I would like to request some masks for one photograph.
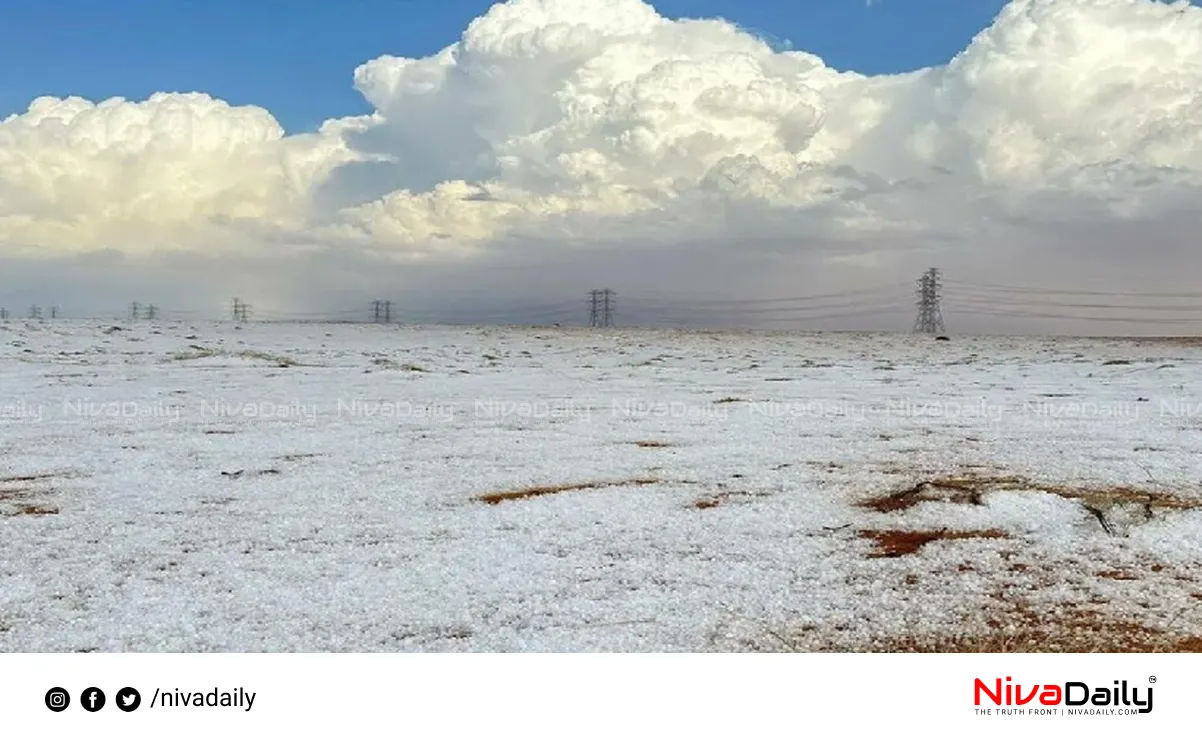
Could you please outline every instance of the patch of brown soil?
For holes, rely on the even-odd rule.
[[[966,474],[932,479],[860,502],[860,506],[882,513],[906,510],[923,502],[937,502],[982,505],[982,498],[986,493],[1003,489],[1041,491],[1080,501],[1087,506],[1133,504],[1143,505],[1147,508],[1187,509],[1202,506],[1202,502],[1188,500],[1173,494],[1128,486],[1092,487],[1042,483],[1019,477]]]
[[[9,501],[28,498],[36,493],[32,488],[9,488],[7,489],[0,489],[0,502],[5,501]]]
[[[1097,577],[1113,580],[1123,580],[1121,581],[1137,580],[1138,576],[1126,571],[1120,570],[1104,570],[1097,573]]]
[[[63,473],[41,473],[28,475],[10,475],[0,477],[0,516],[8,517],[23,516],[41,516],[59,514],[59,508],[53,505],[37,502],[53,492],[41,482],[70,475]]]
[[[36,516],[53,515],[59,513],[59,508],[55,506],[42,505],[29,503],[19,503],[15,505],[15,512],[10,515],[16,516]]]
[[[928,480],[864,501],[860,505],[866,508],[884,513],[906,510],[922,502],[933,501],[964,504],[981,505],[981,497],[988,491],[1004,488],[1023,488],[1027,484],[1018,478],[990,477],[969,475],[944,477]]]
[[[490,505],[496,505],[505,501],[522,500],[542,496],[574,491],[588,490],[627,486],[642,486],[654,484],[659,480],[653,479],[640,478],[623,481],[604,481],[531,487],[522,489],[495,492],[478,496],[477,499]]]
[[[31,475],[8,476],[0,477],[0,484],[9,483],[22,483],[33,482],[50,479],[60,476],[55,474],[37,474]]]
[[[939,540],[990,539],[1002,539],[1010,536],[1001,530],[952,531],[944,530],[917,531],[909,530],[860,530],[859,536],[876,541],[876,551],[868,555],[872,558],[896,557],[915,553],[927,544]]]

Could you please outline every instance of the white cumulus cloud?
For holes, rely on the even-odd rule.
[[[202,94],[157,94],[140,103],[115,98],[95,104],[78,98],[38,98],[25,113],[0,121],[0,239],[64,249],[174,247],[216,224],[241,221],[268,224],[303,223],[313,187],[338,164],[354,158],[336,134],[348,124],[331,121],[320,134],[287,137],[272,115],[259,107],[234,107]]]
[[[910,270],[908,251],[938,251],[949,266],[1008,265],[1023,254],[1060,267],[1101,252],[1116,266],[1161,242],[1164,261],[1183,266],[1191,254],[1179,239],[1202,182],[1202,8],[1152,0],[1014,0],[960,54],[943,66],[880,77],[835,70],[810,53],[778,50],[729,21],[667,19],[642,0],[508,0],[471,23],[458,41],[426,59],[381,56],[354,70],[353,85],[376,110],[371,116],[330,120],[317,132],[289,137],[266,109],[228,105],[199,93],[160,93],[143,102],[42,98],[0,123],[0,245],[72,252],[114,249],[130,255],[172,250],[211,252],[218,243],[271,254],[313,245],[391,260],[462,265],[510,252],[555,254],[624,242],[645,252],[696,243],[742,253],[764,244],[777,253],[824,252],[823,262],[867,271]],[[1089,250],[1109,222],[1144,244]]]

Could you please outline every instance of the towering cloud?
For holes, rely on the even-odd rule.
[[[622,241],[646,251],[684,243],[718,244],[739,252],[751,238],[786,251],[838,244],[837,260],[881,268],[907,247],[938,245],[952,262],[1013,249],[1076,257],[1103,222],[1149,230],[1188,217],[1202,181],[1202,8],[1143,0],[1012,0],[992,24],[946,65],[887,77],[836,71],[805,52],[780,51],[725,20],[667,20],[641,0],[508,0],[472,22],[458,42],[427,59],[380,57],[356,69],[353,84],[376,110],[372,116],[329,121],[316,133],[288,137],[265,109],[227,106],[202,94],[157,94],[143,102],[40,99],[0,124],[0,245],[70,252],[112,248],[128,253],[210,249],[216,237],[235,250],[269,255],[303,243],[421,263],[468,262],[514,250],[566,251]],[[1181,244],[1164,249],[1180,259]]]
[[[27,112],[0,123],[0,239],[64,249],[127,248],[174,248],[206,233],[213,225],[235,223],[263,226],[304,222],[313,187],[338,164],[353,159],[336,133],[347,124],[330,121],[321,134],[288,137],[268,111],[251,107],[236,108],[201,94],[156,94],[143,103],[114,99],[95,104],[77,98],[33,100]]]

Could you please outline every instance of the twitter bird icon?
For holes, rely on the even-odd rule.
[[[131,712],[135,710],[139,707],[141,699],[140,694],[137,689],[130,687],[124,687],[118,693],[116,697],[116,703],[119,709],[126,712]]]

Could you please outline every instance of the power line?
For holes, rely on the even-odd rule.
[[[1136,305],[1089,302],[1063,302],[1025,297],[1014,299],[953,291],[949,291],[943,296],[950,301],[978,302],[993,305],[1014,305],[1029,306],[1036,303],[1040,306],[1074,309],[1112,309],[1157,312],[1202,311],[1202,305],[1163,304],[1151,305]]]
[[[879,305],[864,307],[853,311],[814,314],[783,314],[773,317],[759,318],[764,322],[802,322],[870,316],[904,312],[910,309],[912,305],[900,302],[889,305]],[[687,314],[671,314],[661,315],[658,320],[674,322],[686,322],[693,321],[689,325],[695,325],[699,322],[705,322],[705,318],[716,318],[727,317],[723,314],[711,313],[703,317],[695,313]]]
[[[844,327],[836,321],[859,317],[866,318],[855,325],[888,325],[899,331],[913,319],[913,332],[944,333],[944,312],[1036,322],[1057,320],[1087,323],[1162,325],[1183,330],[1189,325],[1202,329],[1202,292],[1118,292],[1009,286],[1000,283],[944,282],[939,269],[929,269],[917,282],[917,320],[911,312],[916,302],[906,293],[890,290],[903,284],[883,285],[805,295],[750,298],[697,296],[689,300],[667,293],[663,297],[623,295],[624,324],[651,327],[758,327],[831,328]],[[511,305],[504,296],[475,297],[471,303],[447,303],[443,297],[431,297],[437,304],[425,305],[412,296],[402,310],[389,300],[372,301],[372,320],[391,323],[398,312],[410,323],[457,325],[581,325],[579,299],[533,303],[513,295]],[[270,322],[364,322],[364,308],[354,309],[303,310],[273,309],[256,318]],[[613,327],[616,314],[616,291],[597,288],[587,293],[591,327]],[[154,319],[165,314],[170,321],[212,319],[213,312],[175,310],[165,313],[155,305],[132,301],[126,310],[135,319]],[[32,305],[27,316],[33,321],[60,317],[58,306]],[[236,298],[232,307],[234,321],[250,322],[250,305]],[[0,309],[0,320],[9,318],[9,311]]]
[[[896,282],[894,283],[830,293],[768,298],[742,299],[722,299],[702,298],[690,299],[687,303],[688,307],[762,305],[792,303],[804,303],[816,300],[841,299],[864,295],[878,295],[884,292],[892,292],[910,286],[910,282]],[[625,301],[651,303],[662,305],[678,305],[682,300],[663,297],[647,298],[627,295]]]
[[[1064,320],[1074,320],[1096,322],[1109,322],[1135,324],[1168,324],[1197,325],[1202,324],[1202,318],[1143,318],[1084,315],[1073,315],[1027,311],[995,311],[971,308],[961,308],[957,307],[956,312],[965,314],[1011,318],[1049,319]]]
[[[670,305],[660,305],[638,302],[634,304],[638,309],[661,310],[684,309],[690,311],[707,310],[713,312],[720,312],[726,315],[744,315],[775,314],[792,310],[801,311],[814,311],[833,310],[862,307],[866,302],[862,299],[858,301],[829,303],[797,306],[769,307],[753,307],[737,306],[716,308],[709,308],[699,305],[681,308]],[[872,297],[872,299],[888,299],[885,297]]]
[[[1168,299],[1177,298],[1187,298],[1198,299],[1202,298],[1202,292],[1133,292],[1124,290],[1118,291],[1087,290],[1071,289],[1059,289],[1043,287],[1033,287],[953,281],[946,284],[949,290],[961,288],[975,290],[997,291],[1015,294],[1054,294],[1074,296],[1104,296],[1158,298]]]

